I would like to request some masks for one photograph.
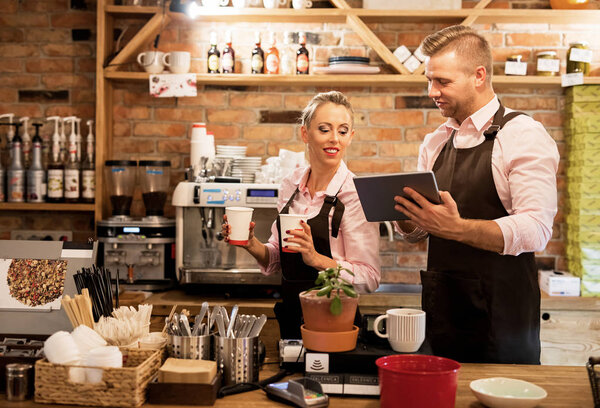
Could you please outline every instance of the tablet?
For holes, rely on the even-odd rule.
[[[370,176],[358,176],[353,179],[361,202],[366,219],[371,222],[402,220],[407,220],[408,217],[394,209],[395,204],[394,197],[398,195],[407,197],[403,191],[403,187],[409,187],[413,189],[435,204],[439,204],[441,202],[435,177],[432,171],[425,172],[400,173]]]

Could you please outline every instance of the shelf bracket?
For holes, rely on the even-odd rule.
[[[351,8],[347,3],[345,0],[330,0],[333,5],[337,8],[342,9],[349,9]]]
[[[165,26],[170,22],[171,18],[170,13],[164,14],[162,12],[154,15],[131,40],[115,57],[108,65],[105,70],[109,72],[116,71],[119,66],[129,61],[139,50],[142,46],[150,41],[161,29],[161,27]]]
[[[375,51],[382,59],[386,63],[392,66],[399,73],[410,75],[408,70],[393,54],[382,42],[367,26],[360,18],[355,15],[348,15],[347,19],[347,23],[365,43]]]

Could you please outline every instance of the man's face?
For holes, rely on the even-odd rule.
[[[460,123],[473,113],[474,111],[476,93],[475,88],[475,72],[468,74],[464,65],[461,65],[461,59],[456,55],[455,51],[446,51],[435,55],[427,60],[425,74],[428,80],[428,95],[433,99],[443,116],[453,118]]]

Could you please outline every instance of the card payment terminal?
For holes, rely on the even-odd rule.
[[[268,384],[265,389],[267,396],[273,400],[301,407],[308,407],[312,408],[327,407],[329,402],[327,395],[323,393],[322,388],[320,383],[310,378],[296,378],[291,379],[287,382],[283,382]]]

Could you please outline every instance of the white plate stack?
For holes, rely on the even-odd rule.
[[[260,171],[262,161],[261,157],[252,156],[250,157],[241,157],[235,158],[233,162],[232,171],[231,175],[234,177],[241,177],[243,183],[253,183],[255,179],[256,172]]]
[[[247,146],[220,145],[216,145],[216,157],[232,157],[236,158],[241,157],[246,157],[246,152]]]

